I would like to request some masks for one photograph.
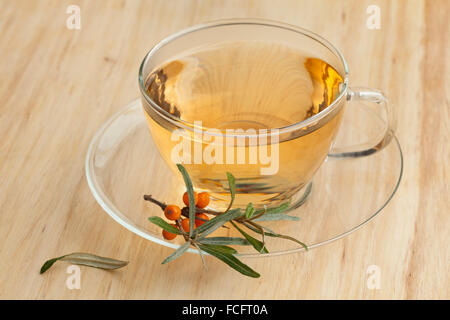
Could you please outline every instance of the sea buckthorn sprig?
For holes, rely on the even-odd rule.
[[[235,257],[237,250],[229,245],[252,245],[259,253],[264,254],[269,252],[265,244],[265,237],[276,237],[296,242],[307,250],[309,249],[304,243],[292,237],[276,233],[258,224],[259,221],[298,220],[298,218],[284,213],[289,207],[289,202],[276,207],[260,209],[255,209],[250,202],[244,212],[240,208],[232,209],[236,191],[235,178],[230,172],[226,173],[229,185],[231,200],[227,209],[223,212],[212,210],[208,208],[210,201],[210,195],[206,192],[195,192],[190,178],[186,170],[182,165],[178,164],[177,167],[182,174],[187,190],[182,196],[182,200],[185,206],[181,208],[173,203],[168,205],[155,199],[150,195],[144,195],[144,200],[149,201],[159,206],[162,210],[167,220],[176,222],[171,224],[157,216],[151,216],[148,220],[162,228],[162,237],[167,240],[173,240],[180,234],[186,242],[163,261],[163,265],[179,257],[192,246],[198,250],[204,263],[203,253],[205,252],[216,257],[246,276],[259,277],[260,275]],[[240,233],[243,237],[207,237],[219,228],[228,228],[225,223],[228,223]],[[255,238],[243,229],[245,228],[261,236],[261,241]]]
[[[179,170],[182,174],[185,182],[187,191],[183,194],[182,199],[185,206],[181,208],[174,204],[167,205],[155,199],[150,195],[144,195],[144,199],[158,205],[164,213],[165,218],[173,223],[167,222],[159,216],[149,217],[149,221],[162,228],[162,237],[167,240],[172,240],[181,235],[186,242],[180,246],[168,257],[162,263],[167,263],[176,259],[193,246],[198,250],[205,265],[203,254],[205,252],[221,260],[244,275],[256,278],[260,275],[235,257],[237,250],[230,245],[251,245],[261,254],[269,253],[265,243],[265,237],[274,237],[286,239],[298,243],[307,250],[307,246],[293,237],[276,233],[258,224],[259,221],[291,220],[298,220],[297,217],[290,216],[284,213],[290,205],[285,203],[277,207],[260,209],[256,210],[250,202],[244,212],[240,209],[232,209],[236,189],[234,176],[230,173],[226,173],[229,185],[231,200],[229,206],[223,213],[209,209],[210,196],[207,192],[195,193],[189,176],[183,165],[177,165]],[[76,252],[47,260],[40,269],[41,274],[45,272],[58,261],[65,261],[70,263],[108,270],[118,269],[126,266],[128,262],[87,253]],[[229,222],[243,237],[208,236],[219,228],[229,228],[224,224]],[[255,238],[245,231],[243,227],[261,236],[261,241]]]
[[[180,207],[172,204],[168,205],[155,199],[150,195],[144,195],[144,199],[148,201],[152,202],[156,204],[163,210],[165,217],[169,220],[176,221],[175,227],[179,228],[180,225],[185,233],[189,233],[190,226],[189,221],[189,201],[186,191],[183,195],[183,202],[188,205],[180,209]],[[198,194],[194,191],[195,199],[196,199],[195,204],[195,222],[194,229],[199,226],[210,220],[209,216],[206,214],[213,215],[219,215],[220,212],[204,209],[209,204],[210,200],[208,192],[202,192]],[[164,239],[169,240],[173,240],[176,236],[176,234],[171,233],[168,231],[163,229],[163,235]]]

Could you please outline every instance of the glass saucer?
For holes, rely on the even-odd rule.
[[[173,173],[161,158],[153,142],[147,126],[140,100],[137,99],[112,116],[96,133],[89,147],[86,160],[86,174],[89,186],[95,198],[104,210],[115,220],[129,230],[144,238],[165,246],[176,248],[184,241],[181,236],[171,241],[164,240],[161,234],[161,229],[148,221],[148,217],[155,215],[163,216],[162,209],[142,199],[144,194],[150,194],[155,198],[166,203],[183,204],[179,196],[186,190],[181,176]],[[395,138],[388,146],[379,152],[366,157],[337,159],[329,157],[323,164],[313,178],[311,192],[303,205],[289,212],[289,214],[300,217],[300,221],[269,221],[264,224],[275,232],[292,236],[307,244],[311,249],[341,238],[357,230],[373,219],[388,203],[396,192],[402,176],[403,160],[399,141]],[[345,110],[343,125],[335,143],[344,145],[355,144],[354,137],[358,137],[363,141],[369,139],[366,137],[380,128],[373,127],[383,125],[383,120],[362,108],[352,105],[352,111]],[[241,257],[264,257],[298,252],[305,250],[294,242],[283,239],[266,237],[266,245],[270,253],[262,256],[249,246],[241,246],[237,248]],[[214,235],[235,235],[235,230],[220,228]],[[199,253],[191,247],[190,252]]]

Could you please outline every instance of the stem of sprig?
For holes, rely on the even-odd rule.
[[[164,211],[167,206],[168,205],[154,198],[150,195],[145,195],[143,196],[144,200],[151,202],[157,205]],[[208,209],[200,208],[196,207],[195,209],[196,213],[204,213],[212,215],[219,215],[223,213],[224,212],[220,212]],[[189,207],[184,207],[182,210],[182,214],[186,217],[189,217]]]
[[[150,195],[145,195],[143,196],[144,200],[149,201],[157,205],[164,211],[167,206],[166,204],[159,201],[155,199]]]
[[[181,223],[181,219],[178,219],[175,221],[178,228],[181,232],[185,240],[186,241],[190,241],[189,235],[185,232],[183,228]]]
[[[145,195],[143,196],[144,200],[151,202],[157,205],[164,211],[167,206],[168,205],[152,197],[152,195]],[[215,211],[196,207],[195,212],[196,214],[200,213],[204,213],[217,216],[218,215],[222,214],[222,212]],[[181,210],[181,215],[187,218],[189,218],[189,207],[183,207]],[[196,220],[205,221],[203,222],[209,221],[200,217],[196,217]],[[222,228],[228,229],[230,228],[226,226],[222,226]]]
[[[222,212],[220,212],[208,209],[200,208],[196,207],[196,212],[199,213],[204,213],[212,215],[219,215],[224,213]]]

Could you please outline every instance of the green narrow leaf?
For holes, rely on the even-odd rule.
[[[178,169],[181,173],[183,177],[186,187],[188,195],[189,201],[189,234],[190,238],[192,236],[195,224],[195,198],[194,194],[193,185],[189,175],[186,170],[181,164],[177,164]]]
[[[48,270],[55,262],[61,259],[66,256],[62,256],[60,257],[59,257],[47,260],[43,265],[40,270],[40,274],[42,274]]]
[[[294,216],[290,216],[286,214],[282,213],[267,213],[265,214],[252,220],[253,221],[279,221],[284,220],[297,221],[301,219],[299,218]]]
[[[245,239],[237,237],[211,237],[207,238],[203,238],[198,241],[203,244],[222,245],[250,245],[250,243]]]
[[[212,255],[221,260],[237,271],[244,275],[255,278],[259,278],[260,274],[256,272],[248,266],[243,263],[231,254],[221,252],[214,249],[214,247],[205,245],[200,245],[200,248],[204,251]]]
[[[226,246],[227,245],[222,245],[202,244],[205,246],[211,248],[215,249],[214,250],[229,254],[236,254],[237,252],[234,248]]]
[[[161,263],[164,264],[165,264],[174,260],[181,256],[182,254],[188,250],[190,246],[190,242],[185,242],[184,244],[179,247],[169,256]]]
[[[182,233],[179,229],[168,223],[161,218],[156,216],[152,216],[148,218],[150,222],[151,222],[169,232],[176,234],[181,235]]]
[[[73,264],[82,265],[108,270],[118,269],[127,265],[129,261],[123,261],[87,253],[80,253],[76,252],[46,261],[41,268],[40,273],[42,274],[47,270],[57,261],[65,261]]]
[[[200,234],[199,239],[203,239],[204,238],[208,235],[215,231],[221,227],[228,221],[225,220],[221,220],[223,221],[220,221],[210,227],[209,227],[204,231]],[[195,230],[194,231],[194,235],[196,235]]]
[[[285,211],[289,208],[290,203],[288,202],[286,202],[280,205],[280,206],[256,210],[256,211],[253,216],[254,216],[258,215],[262,213],[267,214],[272,214],[281,213]]]
[[[265,236],[280,238],[290,240],[299,244],[304,247],[307,252],[308,250],[308,246],[302,242],[293,237],[285,235],[278,234],[273,232],[264,232]],[[249,229],[256,233],[261,234],[261,231],[258,229],[245,222],[244,221],[244,225]],[[264,230],[264,228],[267,229],[267,228],[261,226]]]
[[[231,209],[232,206],[235,199],[236,189],[235,183],[235,179],[233,175],[229,172],[226,172],[227,178],[228,180],[231,197],[231,200],[229,205],[226,211],[224,212],[226,212]]]
[[[120,268],[127,265],[129,261],[123,261],[119,260],[87,253],[72,253],[60,259],[60,261],[64,261],[76,264],[84,265],[103,269],[110,270]]]
[[[266,211],[266,214],[272,214],[281,213],[285,211],[289,208],[290,203],[288,202],[286,202],[277,207],[272,208],[268,208]]]
[[[227,222],[240,217],[242,216],[242,212],[238,207],[237,209],[233,209],[223,214],[218,215],[216,216],[212,219],[204,223],[198,227],[194,230],[194,235],[201,234],[203,235],[211,233],[211,230],[207,230],[214,226],[214,230],[221,226]]]
[[[206,270],[208,269],[206,263],[206,262],[203,251],[200,248],[194,241],[193,244],[197,249],[200,255],[203,266]]]
[[[259,253],[268,253],[268,251],[264,243],[254,238],[245,232],[241,229],[232,221],[231,222],[231,223],[247,240]]]
[[[255,209],[253,207],[252,203],[249,203],[247,206],[245,213],[245,217],[248,219],[252,217],[255,211]]]

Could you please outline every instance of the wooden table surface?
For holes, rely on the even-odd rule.
[[[128,299],[289,299],[322,298],[359,299],[450,298],[449,204],[450,154],[450,46],[449,1],[377,1],[217,1],[177,1],[100,0],[96,1],[0,0],[0,248],[0,298],[55,299]],[[172,250],[143,239],[123,228],[104,213],[89,191],[84,172],[84,161],[89,142],[100,125],[125,104],[138,96],[137,73],[142,57],[160,39],[178,30],[204,21],[234,17],[266,18],[298,25],[320,34],[336,45],[348,60],[352,84],[379,88],[389,96],[397,111],[398,125],[397,135],[404,151],[404,178],[394,199],[376,219],[362,229],[343,239],[307,253],[245,261],[261,273],[261,279],[243,277],[215,259],[208,259],[209,271],[203,271],[196,255],[190,254],[166,266],[160,263]],[[81,289],[69,290],[66,286],[66,263],[56,264],[47,274],[39,275],[39,268],[46,259],[74,251],[90,252],[131,261],[126,268],[111,272],[81,266]],[[81,7],[81,30],[71,30],[66,27],[67,8],[71,3]],[[381,29],[367,29],[368,5],[377,5],[381,10]],[[367,287],[367,267],[377,265],[380,271],[380,289],[373,290]]]

